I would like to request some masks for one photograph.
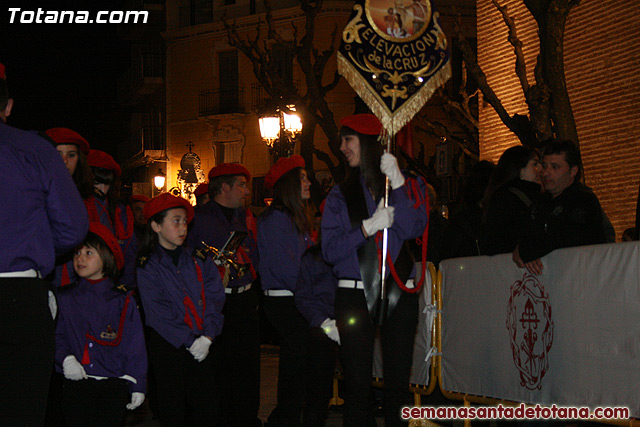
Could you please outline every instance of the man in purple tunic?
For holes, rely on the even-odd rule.
[[[41,279],[53,270],[56,255],[65,253],[81,243],[89,228],[86,210],[76,187],[59,154],[51,144],[34,133],[22,131],[4,124],[14,102],[9,98],[4,66],[0,63],[0,183],[0,220],[3,225],[0,235],[0,361],[0,425],[43,425],[49,384],[53,364],[54,348],[53,318],[48,303],[48,282]]]
[[[258,314],[258,296],[253,285],[258,262],[255,221],[250,211],[245,208],[245,201],[251,195],[248,187],[251,175],[244,166],[234,163],[225,163],[212,168],[209,174],[209,201],[197,207],[192,227],[187,238],[188,247],[203,248],[202,242],[221,250],[233,231],[247,233],[234,256],[238,264],[244,264],[246,269],[240,272],[233,266],[218,265],[225,287],[226,300],[223,311],[225,318],[223,329],[213,346],[213,352],[216,376],[216,386],[219,387],[221,423],[223,427],[249,427],[261,425],[258,415],[260,392],[260,348]]]

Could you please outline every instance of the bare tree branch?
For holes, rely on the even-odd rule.
[[[514,20],[510,17],[506,6],[500,6],[497,0],[492,0],[493,3],[498,10],[502,14],[503,19],[509,30],[508,40],[514,48],[514,52],[516,56],[516,64],[515,68],[516,74],[520,81],[525,97],[528,97],[529,87],[529,83],[526,74],[526,67],[524,55],[522,48],[522,43],[518,37],[516,26]]]

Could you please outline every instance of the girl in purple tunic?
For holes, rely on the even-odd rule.
[[[212,395],[214,376],[209,349],[214,339],[222,330],[223,320],[222,309],[226,298],[217,266],[210,259],[196,253],[192,256],[188,250],[182,246],[187,235],[187,225],[194,217],[194,210],[186,200],[167,193],[163,193],[148,202],[143,210],[147,225],[138,260],[138,285],[145,314],[145,322],[148,327],[148,349],[157,389],[158,416],[162,425],[173,426],[215,426],[217,421],[216,397]]]
[[[94,177],[94,194],[85,201],[90,221],[97,221],[108,227],[119,241],[125,260],[125,264],[118,283],[134,289],[136,285],[135,277],[136,257],[138,250],[138,243],[134,231],[134,223],[132,209],[119,201],[121,168],[118,164],[108,153],[98,150],[91,149],[87,158]]]
[[[305,204],[310,195],[309,190],[310,184],[304,168],[305,164],[301,156],[295,155],[289,158],[280,158],[265,177],[265,187],[274,189],[273,202],[260,218],[258,224],[258,247],[260,258],[259,270],[264,294],[263,305],[266,316],[278,333],[280,345],[280,352],[277,393],[278,401],[276,408],[270,414],[267,425],[284,426],[299,426],[306,388],[306,357],[308,349],[308,324],[295,307],[294,296],[302,254],[312,244],[309,232],[310,227],[305,214]]]
[[[131,294],[115,287],[114,282],[125,261],[117,241],[111,232],[100,223],[91,223],[85,243],[76,250],[73,262],[78,282],[60,289],[58,294],[59,316],[56,328],[56,370],[64,375],[62,410],[68,426],[107,426],[120,425],[127,409],[136,409],[144,400],[146,384],[147,358],[141,320],[134,300]]]
[[[322,250],[324,259],[333,266],[333,270],[339,281],[335,299],[335,316],[341,343],[341,361],[345,376],[345,390],[344,427],[368,427],[376,425],[368,398],[372,372],[374,338],[379,324],[383,355],[385,402],[385,427],[406,425],[399,417],[401,406],[408,404],[408,389],[414,338],[418,316],[418,286],[414,284],[414,261],[404,241],[422,236],[427,224],[427,203],[421,203],[416,196],[418,183],[402,174],[393,155],[385,153],[378,139],[382,126],[379,120],[372,114],[358,114],[341,119],[341,149],[350,167],[346,181],[331,190],[326,200],[321,227],[323,241]],[[381,291],[380,281],[382,252],[382,234],[386,227],[388,231],[386,266],[388,274],[385,281],[386,306],[380,297]],[[387,208],[382,201],[385,190],[385,175],[391,186]]]

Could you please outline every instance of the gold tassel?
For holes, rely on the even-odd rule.
[[[338,72],[343,76],[358,95],[367,105],[372,111],[375,116],[379,118],[384,128],[391,136],[395,136],[395,134],[407,124],[424,105],[433,94],[437,88],[443,85],[451,76],[451,66],[449,61],[437,72],[426,81],[418,91],[409,98],[399,109],[392,113],[387,107],[385,103],[379,95],[369,84],[348,59],[338,52]]]

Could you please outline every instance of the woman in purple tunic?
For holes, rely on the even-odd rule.
[[[306,388],[306,357],[308,345],[308,324],[295,307],[294,296],[302,254],[311,245],[310,228],[305,211],[305,205],[310,196],[310,182],[307,177],[304,160],[298,154],[288,158],[280,158],[265,177],[265,187],[274,189],[273,202],[258,221],[258,248],[260,259],[259,269],[264,293],[263,305],[266,316],[278,333],[280,345],[280,352],[277,395],[278,401],[276,408],[270,413],[266,426],[299,426]]]
[[[390,154],[384,154],[378,138],[382,125],[372,114],[358,114],[341,119],[341,148],[351,169],[345,182],[333,188],[327,197],[321,226],[323,242],[322,250],[324,259],[333,266],[333,271],[339,280],[336,294],[335,315],[341,342],[341,360],[345,375],[345,397],[344,427],[376,426],[371,407],[368,401],[372,370],[373,346],[376,330],[379,324],[382,340],[385,398],[385,426],[402,425],[399,415],[401,407],[409,403],[408,389],[414,337],[418,316],[418,300],[413,281],[415,264],[404,241],[422,236],[427,223],[426,204],[413,199],[416,181],[405,177],[399,169],[396,159]],[[388,227],[388,247],[387,270],[396,274],[388,274],[385,283],[388,308],[380,300],[380,260],[382,256],[382,231]],[[385,208],[382,202],[385,189],[385,174],[390,184],[389,207]]]

